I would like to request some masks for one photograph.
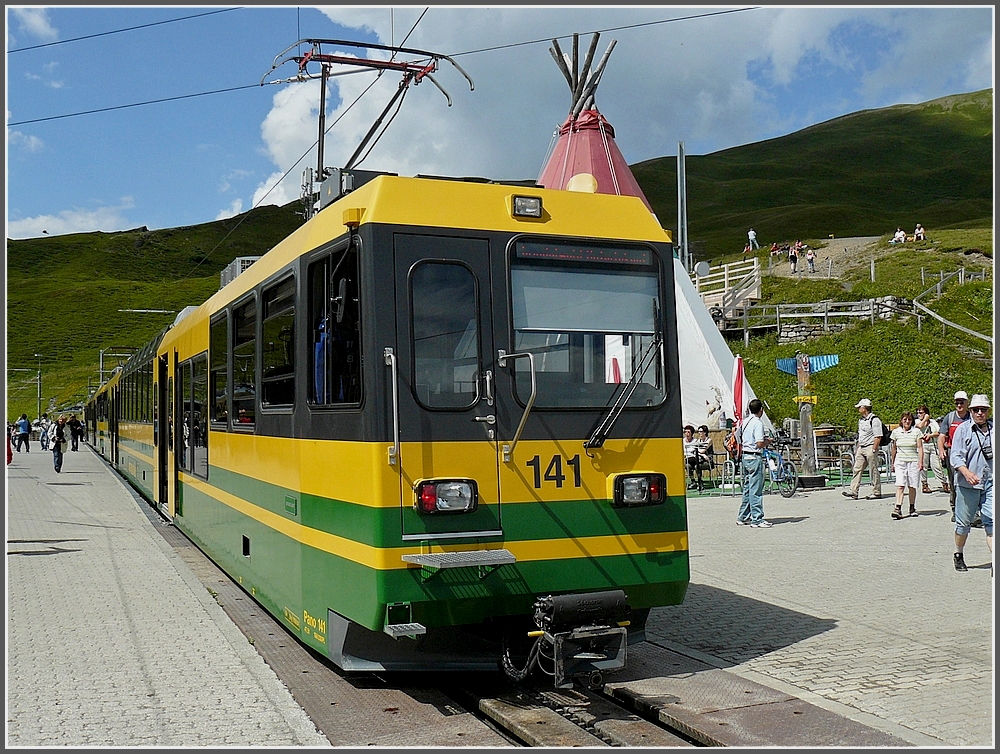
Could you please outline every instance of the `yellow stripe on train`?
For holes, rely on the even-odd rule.
[[[303,439],[211,432],[209,442],[211,465],[251,479],[311,495],[347,501],[371,507],[395,507],[399,505],[399,470],[387,462],[387,443]],[[603,448],[592,451],[593,460],[584,452],[581,441],[519,441],[512,464],[500,464],[499,473],[504,505],[542,501],[551,502],[609,498],[608,484],[616,474],[658,472],[667,475],[667,495],[681,498],[687,489],[680,438],[652,438],[640,440],[608,440]],[[497,474],[497,466],[490,462],[493,456],[469,454],[469,442],[440,442],[436,443],[402,443],[400,453],[405,471],[409,458],[421,457],[420,479],[459,476],[483,481]],[[579,455],[580,486],[576,488],[571,479],[560,487],[545,481],[536,489],[528,463],[536,454],[544,465],[555,455],[571,460]],[[495,502],[488,492],[483,489],[484,501]]]

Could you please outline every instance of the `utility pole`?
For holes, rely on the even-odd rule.
[[[34,356],[38,359],[37,374],[37,418],[40,419],[41,415],[42,389],[41,364],[42,354],[35,353]]]
[[[686,181],[686,162],[683,142],[678,142],[677,169],[677,214],[678,236],[675,245],[678,250],[679,257],[685,270],[689,273],[693,270],[689,254],[687,212]]]

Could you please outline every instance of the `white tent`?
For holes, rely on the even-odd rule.
[[[733,394],[732,377],[735,357],[714,321],[679,259],[674,258],[674,268],[681,388],[682,423],[697,426],[707,424],[710,429],[725,428],[725,419],[732,419]],[[757,396],[747,380],[748,395],[744,398],[748,401]],[[763,419],[767,430],[773,428],[765,412]]]

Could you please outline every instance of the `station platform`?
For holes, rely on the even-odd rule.
[[[331,746],[272,671],[205,588],[158,532],[129,488],[86,445],[67,453],[61,474],[54,473],[51,453],[40,450],[36,444],[31,453],[15,453],[7,471],[7,600],[6,747],[139,746],[172,747]]]
[[[838,731],[851,730],[850,746],[994,747],[993,581],[984,533],[974,528],[966,548],[967,573],[957,573],[952,566],[953,539],[947,495],[917,495],[919,517],[891,520],[892,500],[850,500],[830,487],[764,497],[771,530],[736,526],[737,496],[688,497],[691,582],[684,605],[654,609],[647,625],[647,642],[630,651],[629,668],[606,679],[617,695],[643,704],[659,699],[675,720],[693,725],[706,721],[743,737],[718,737],[719,746],[808,746],[800,730],[773,727],[780,714],[800,715],[802,702],[823,711],[814,745],[836,745]],[[207,589],[157,529],[165,524],[88,448],[82,446],[56,475],[49,452],[16,453],[7,470],[7,747],[86,746],[327,746],[331,745]],[[724,687],[746,696],[742,704],[719,701]]]
[[[990,577],[992,559],[982,528],[972,528],[964,553],[970,571],[959,573],[953,568],[954,530],[947,493],[917,494],[917,517],[891,519],[896,490],[889,479],[878,501],[843,497],[841,486],[797,491],[791,498],[765,494],[764,514],[774,527],[762,530],[736,525],[740,494],[691,496],[687,500],[691,581],[683,605],[652,610],[646,629],[649,643],[789,695],[891,735],[916,746],[994,747],[995,737],[994,579]],[[677,693],[675,680],[661,679],[658,693]],[[635,666],[632,670],[648,680],[652,677]],[[861,497],[872,491],[865,483]]]

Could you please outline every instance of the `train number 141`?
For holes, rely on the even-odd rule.
[[[556,454],[550,460],[543,474],[542,469],[542,462],[540,456],[536,455],[526,462],[526,466],[532,468],[534,477],[534,488],[539,489],[543,486],[541,481],[554,482],[557,488],[562,488],[567,475],[563,472],[563,459],[561,455]],[[573,485],[577,488],[581,487],[580,457],[578,453],[572,458],[566,459],[565,464],[573,469]]]

